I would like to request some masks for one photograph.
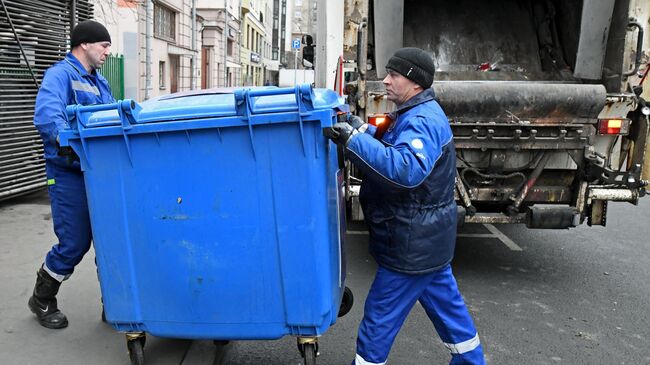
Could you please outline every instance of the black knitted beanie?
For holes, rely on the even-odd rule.
[[[89,43],[102,42],[106,41],[111,42],[111,38],[106,28],[101,24],[95,21],[90,20],[86,20],[77,24],[72,31],[71,40],[71,49],[83,43]]]
[[[397,50],[387,63],[386,68],[395,71],[419,85],[425,89],[430,88],[433,82],[435,70],[435,66],[432,58],[428,53],[421,49],[412,47],[405,47]]]

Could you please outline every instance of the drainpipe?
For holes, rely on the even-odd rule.
[[[196,32],[196,0],[192,0],[192,9],[191,14],[192,18],[191,23],[191,33],[192,31],[191,40],[191,45],[193,53],[191,60],[191,89],[193,90],[197,88],[196,77],[197,72],[196,71],[197,67],[196,66],[197,55]]]
[[[72,0],[70,4],[70,13],[71,11],[70,18],[70,36],[72,33],[73,29],[76,25],[77,23],[77,19],[76,15],[77,11],[77,2],[76,0]],[[3,1],[3,5],[4,7],[4,3]]]
[[[151,69],[152,57],[152,49],[153,27],[153,4],[152,0],[146,0],[146,7],[145,20],[146,22],[145,39],[145,94],[144,99],[147,100],[151,98],[151,93],[152,87],[151,83],[152,73]]]
[[[242,1],[244,0],[239,0],[239,11],[238,16],[239,22],[238,29],[239,27],[238,44],[238,60],[240,68],[239,69],[239,86],[243,86],[242,73],[242,60],[241,56],[242,38],[242,27],[243,23],[242,12]]]
[[[228,20],[229,16],[228,11],[228,1],[226,0],[224,2],[224,19],[223,36],[223,40],[224,62],[224,78],[223,87],[227,87],[228,76],[227,57],[228,35]]]

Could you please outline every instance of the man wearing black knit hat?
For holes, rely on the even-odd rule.
[[[357,340],[357,352],[353,365],[385,365],[393,342],[412,307],[418,301],[422,304],[444,344],[451,352],[451,364],[485,364],[484,357],[478,334],[458,288],[450,267],[455,245],[458,214],[454,196],[456,169],[456,159],[452,132],[446,116],[434,98],[432,86],[435,68],[431,55],[418,48],[403,48],[396,51],[386,66],[388,74],[383,81],[388,99],[396,104],[396,109],[390,116],[391,123],[386,131],[380,131],[356,117],[349,118],[347,122],[335,123],[331,137],[337,144],[345,145],[350,159],[364,175],[360,193],[360,199],[369,231],[370,251],[378,264],[377,273],[367,297],[363,319],[360,325]]]
[[[58,143],[60,131],[68,126],[66,111],[67,105],[80,104],[86,105],[110,103],[115,101],[107,81],[97,70],[103,65],[109,53],[111,42],[110,35],[104,26],[92,20],[88,20],[79,23],[73,30],[71,37],[71,51],[60,61],[47,70],[36,98],[34,122],[43,140],[48,190],[51,202],[52,218],[55,234],[59,240],[46,255],[44,262],[37,272],[36,286],[27,304],[42,326],[54,329],[65,328],[68,324],[67,317],[58,309],[56,296],[62,281],[69,277],[90,247],[92,236],[83,176],[79,162],[73,152],[61,150]]]

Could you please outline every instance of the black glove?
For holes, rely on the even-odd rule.
[[[349,124],[355,129],[358,130],[362,127],[367,128],[367,126],[363,119],[355,115],[349,115],[346,121]]]
[[[329,138],[337,144],[347,146],[348,143],[351,137],[357,132],[351,125],[346,122],[337,122],[330,128],[325,129],[324,132],[325,137]]]

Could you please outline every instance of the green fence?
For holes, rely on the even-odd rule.
[[[107,80],[112,90],[113,96],[116,100],[120,100],[124,99],[124,55],[115,55],[111,54],[106,60],[104,64],[101,69],[101,73]]]

